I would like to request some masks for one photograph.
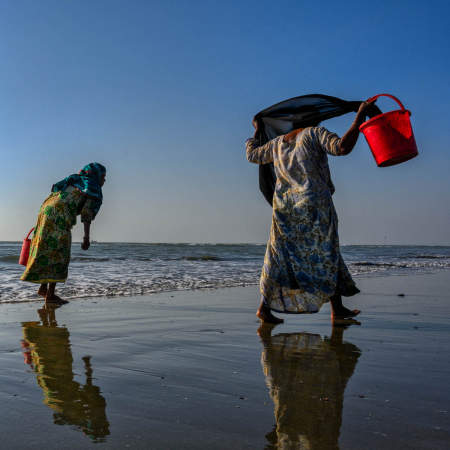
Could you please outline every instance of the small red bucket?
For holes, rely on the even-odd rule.
[[[31,239],[29,239],[30,234],[34,231],[34,226],[29,232],[27,236],[23,241],[21,252],[19,260],[19,264],[26,266],[28,262],[29,256],[30,247],[31,243]]]
[[[381,114],[370,119],[362,124],[359,129],[364,135],[372,152],[378,166],[385,167],[401,163],[413,158],[418,155],[418,152],[413,132],[409,118],[411,114],[396,97],[389,94],[379,94],[369,99],[368,101],[374,100],[381,96],[386,96],[391,98],[397,102],[401,109]]]

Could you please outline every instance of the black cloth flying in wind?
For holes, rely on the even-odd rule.
[[[299,128],[303,128],[317,125],[319,122],[351,112],[356,112],[362,102],[360,101],[347,101],[334,97],[318,94],[312,94],[292,98],[281,102],[267,108],[256,114],[255,119],[259,124],[259,131],[256,137],[259,141],[260,146],[264,144],[270,140]],[[259,186],[261,191],[271,206],[274,192],[276,179],[274,171],[273,163],[259,165]],[[375,105],[368,111],[370,117],[380,114],[381,112]]]

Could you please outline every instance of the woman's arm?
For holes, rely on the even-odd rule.
[[[255,128],[254,137],[247,140],[246,143],[246,151],[247,161],[258,164],[265,164],[273,162],[274,139],[270,141],[263,145],[259,145],[259,124],[254,118],[252,122]]]
[[[355,118],[352,124],[340,141],[339,148],[339,155],[346,155],[350,153],[353,149],[357,141],[359,134],[359,127],[365,120],[368,111],[373,105],[374,101],[370,102],[365,101],[361,103]]]
[[[90,246],[90,228],[91,222],[84,222],[84,236],[83,241],[81,245],[81,248],[84,250],[88,250]]]
[[[81,246],[82,250],[88,250],[90,246],[90,229],[91,223],[95,216],[94,212],[93,207],[96,201],[90,198],[87,198],[81,211],[81,221],[84,226],[84,237]]]

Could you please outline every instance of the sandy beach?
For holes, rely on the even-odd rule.
[[[286,323],[271,329],[258,330],[260,325],[254,314],[258,299],[257,287],[187,291],[132,297],[76,300],[54,311],[42,311],[40,302],[0,304],[0,401],[2,448],[87,448],[94,445],[106,448],[207,449],[247,448],[447,449],[450,442],[449,346],[450,342],[450,296],[448,291],[450,271],[435,274],[380,277],[357,279],[362,293],[346,301],[347,306],[361,308],[360,325],[331,329],[328,304],[316,315],[284,316]]]
[[[449,1],[373,2],[173,1],[5,1],[0,2],[1,70],[0,283],[0,450],[450,450],[450,170],[449,147]]]

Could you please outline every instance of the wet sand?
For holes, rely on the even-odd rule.
[[[1,448],[95,448],[208,449],[282,448],[329,449],[442,449],[450,447],[450,365],[448,348],[450,343],[450,271],[426,275],[382,277],[358,280],[362,293],[346,301],[347,306],[361,308],[360,325],[331,328],[328,304],[316,315],[284,316],[286,323],[271,329],[260,329],[254,313],[258,300],[257,287],[170,293],[128,298],[78,300],[53,311],[39,311],[40,303],[0,304],[0,422]]]

